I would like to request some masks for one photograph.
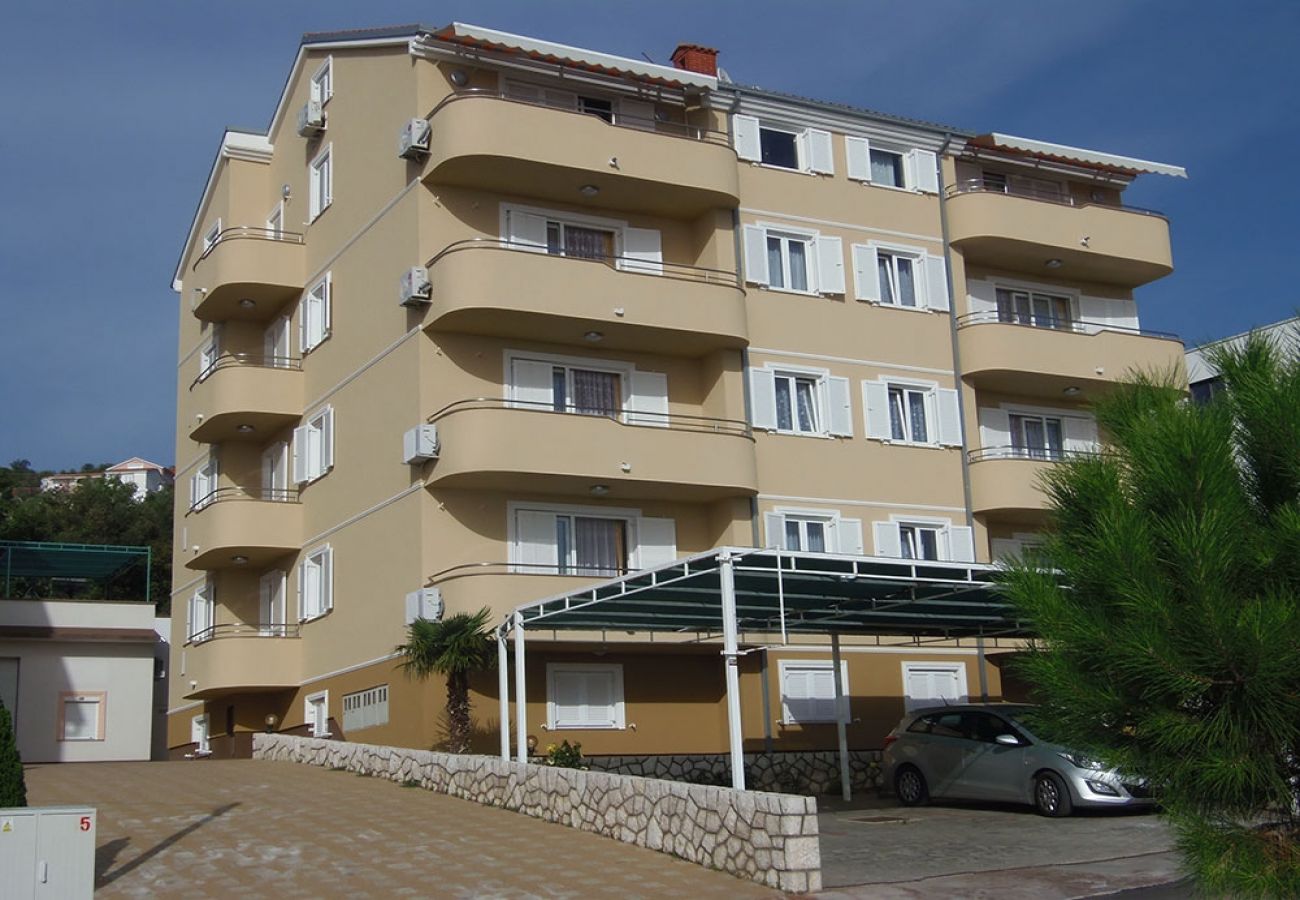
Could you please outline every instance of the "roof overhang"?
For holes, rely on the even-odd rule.
[[[1183,167],[1019,137],[998,133],[989,133],[970,138],[966,143],[971,147],[992,149],[1016,155],[1049,161],[1105,170],[1131,176],[1142,174],[1158,174],[1186,178],[1187,174]]]
[[[718,548],[654,568],[519,606],[515,611],[524,628],[563,631],[669,632],[696,636],[722,634],[721,559],[725,553],[733,562],[738,631],[742,634],[791,634],[898,635],[954,638],[978,636],[1028,636],[1030,631],[995,584],[997,569],[985,565],[921,561],[745,548]],[[514,615],[503,626],[511,627]]]

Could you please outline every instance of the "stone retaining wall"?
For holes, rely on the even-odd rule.
[[[559,823],[667,853],[789,892],[821,890],[820,851],[815,798],[665,781],[600,771],[582,771],[503,761],[496,757],[459,755],[274,734],[258,734],[253,737],[253,758],[294,762],[342,769],[400,782],[415,782],[427,789]]]
[[[812,795],[838,794],[840,789],[839,757],[836,751],[789,751],[769,754],[745,753],[746,785],[749,789]],[[701,755],[601,756],[587,758],[592,768],[615,773],[699,784],[727,785],[731,782],[729,756],[722,754]],[[880,750],[866,750],[849,752],[851,787],[856,792],[875,790],[881,786]]]

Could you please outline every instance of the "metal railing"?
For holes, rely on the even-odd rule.
[[[216,503],[236,501],[273,502],[278,503],[300,503],[299,488],[247,488],[231,486],[215,489],[193,501],[188,512],[196,512]]]
[[[583,409],[571,404],[558,405],[546,402],[482,397],[456,401],[440,409],[428,417],[427,422],[435,423],[455,413],[471,410],[513,410],[606,419],[620,426],[661,428],[699,433],[724,434],[752,439],[752,426],[746,421],[703,416],[621,409],[597,410]]]
[[[574,104],[566,102],[557,96],[547,97],[545,91],[540,91],[536,97],[526,97],[503,90],[484,88],[464,88],[443,98],[425,118],[431,122],[442,109],[458,101],[474,99],[493,99],[556,110],[598,119],[612,126],[672,137],[683,138],[730,147],[730,138],[726,132],[697,126],[682,122],[665,121],[654,117],[628,115],[617,110],[585,110]]]
[[[1092,335],[1102,332],[1116,332],[1161,339],[1181,341],[1175,334],[1160,331],[1081,320],[1031,315],[1026,316],[1015,313],[989,310],[964,314],[956,319],[958,328],[984,324],[999,324],[1019,326],[1054,331],[1064,331],[1081,334]]]
[[[500,250],[531,253],[552,258],[603,265],[626,273],[651,275],[742,289],[742,284],[737,274],[733,271],[677,263],[647,260],[623,255],[573,256],[550,252],[545,245],[494,238],[473,238],[454,242],[445,247],[427,261],[426,266],[431,268],[444,258],[455,253],[473,250]]]
[[[1096,457],[1101,455],[1101,450],[1072,450],[1064,449],[1019,447],[1007,445],[999,445],[976,448],[968,451],[968,461],[972,463],[988,460],[1024,460],[1044,462],[1059,462],[1071,459]]]
[[[302,360],[298,357],[279,356],[262,353],[222,353],[201,370],[199,374],[190,385],[191,389],[205,380],[217,371],[228,368],[239,367],[276,369],[300,371],[302,367]]]
[[[1164,214],[1158,211],[1134,206],[1128,206],[1115,202],[1089,200],[1081,201],[1074,197],[1064,185],[1058,190],[996,179],[982,177],[958,181],[946,187],[945,196],[949,198],[968,193],[991,193],[1000,194],[1079,208],[1094,206],[1142,215],[1166,218]]]
[[[186,644],[196,644],[214,640],[249,637],[262,638],[300,638],[300,625],[296,623],[268,623],[260,624],[238,623],[222,623],[198,630],[187,638]]]
[[[245,226],[233,226],[220,231],[212,242],[206,246],[203,252],[193,264],[192,270],[197,269],[198,264],[208,257],[221,244],[232,240],[247,239],[271,241],[292,244],[301,245],[305,243],[305,237],[302,233],[291,232],[263,227]]]
[[[501,562],[483,561],[455,565],[439,571],[430,576],[426,584],[433,587],[459,578],[488,575],[534,575],[608,579],[627,575],[637,571],[629,566],[614,567],[578,564]]]

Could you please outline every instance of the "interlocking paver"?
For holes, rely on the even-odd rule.
[[[341,896],[413,896],[459,898],[714,897],[778,897],[773,890],[661,854],[522,815],[346,772],[257,760],[208,760],[184,762],[63,764],[28,767],[26,775],[31,805],[84,804],[99,808],[97,863],[98,888],[104,897],[173,896],[227,898],[233,896],[318,897]]]

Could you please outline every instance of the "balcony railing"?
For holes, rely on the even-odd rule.
[[[1004,445],[976,448],[968,451],[968,460],[972,463],[988,460],[1009,460],[1014,459],[1047,462],[1058,462],[1072,459],[1097,457],[1102,455],[1102,450],[1072,450],[1048,448],[1033,448]]]
[[[1168,340],[1179,340],[1178,335],[1149,329],[1070,319],[1041,316],[1023,316],[1015,313],[990,310],[968,313],[957,318],[957,328],[986,324],[999,324],[1020,326],[1055,331],[1065,331],[1090,335],[1105,331],[1123,333]]]
[[[198,265],[212,253],[218,246],[228,241],[245,239],[271,241],[300,245],[306,243],[303,234],[262,227],[244,226],[233,226],[220,231],[212,242],[206,246],[202,254],[195,261],[191,269],[197,269]]]
[[[189,636],[186,641],[187,644],[197,644],[219,639],[253,637],[278,638],[300,638],[300,625],[296,623],[263,623],[259,624],[239,623],[223,623],[199,630]]]
[[[298,488],[266,488],[250,489],[231,486],[216,489],[196,499],[190,507],[189,512],[197,512],[215,503],[235,501],[245,501],[291,503],[300,503]]]
[[[219,370],[232,367],[280,369],[298,371],[302,370],[302,359],[297,357],[270,355],[263,353],[222,353],[203,368],[190,386],[191,390]]]
[[[1018,184],[1012,181],[1004,182],[1000,179],[974,178],[957,182],[948,186],[945,190],[945,195],[949,198],[968,193],[995,193],[1052,203],[1073,207],[1082,207],[1093,206],[1144,215],[1166,218],[1163,213],[1153,210],[1101,201],[1093,201],[1081,202],[1072,196],[1067,189],[1054,190],[1043,187],[1025,184]]]
[[[494,238],[473,238],[455,242],[442,249],[425,264],[431,268],[441,260],[455,253],[478,250],[500,250],[529,253],[572,261],[606,266],[630,274],[650,275],[742,289],[740,279],[734,271],[615,255],[585,256],[570,256],[558,253],[550,253],[545,245]]]
[[[664,428],[681,431],[722,434],[752,438],[752,427],[745,421],[703,416],[618,409],[595,411],[580,409],[573,405],[499,398],[475,398],[452,402],[428,417],[427,422],[434,423],[455,413],[468,410],[495,409],[510,409],[607,419],[621,426]]]
[[[465,100],[486,98],[546,108],[599,119],[613,126],[693,140],[730,146],[730,139],[726,132],[703,128],[685,123],[659,120],[658,118],[627,115],[616,110],[610,111],[583,110],[554,96],[548,98],[543,91],[536,97],[525,97],[505,91],[483,88],[466,88],[458,91],[444,98],[434,107],[426,118],[432,121],[440,110],[453,103]]]

